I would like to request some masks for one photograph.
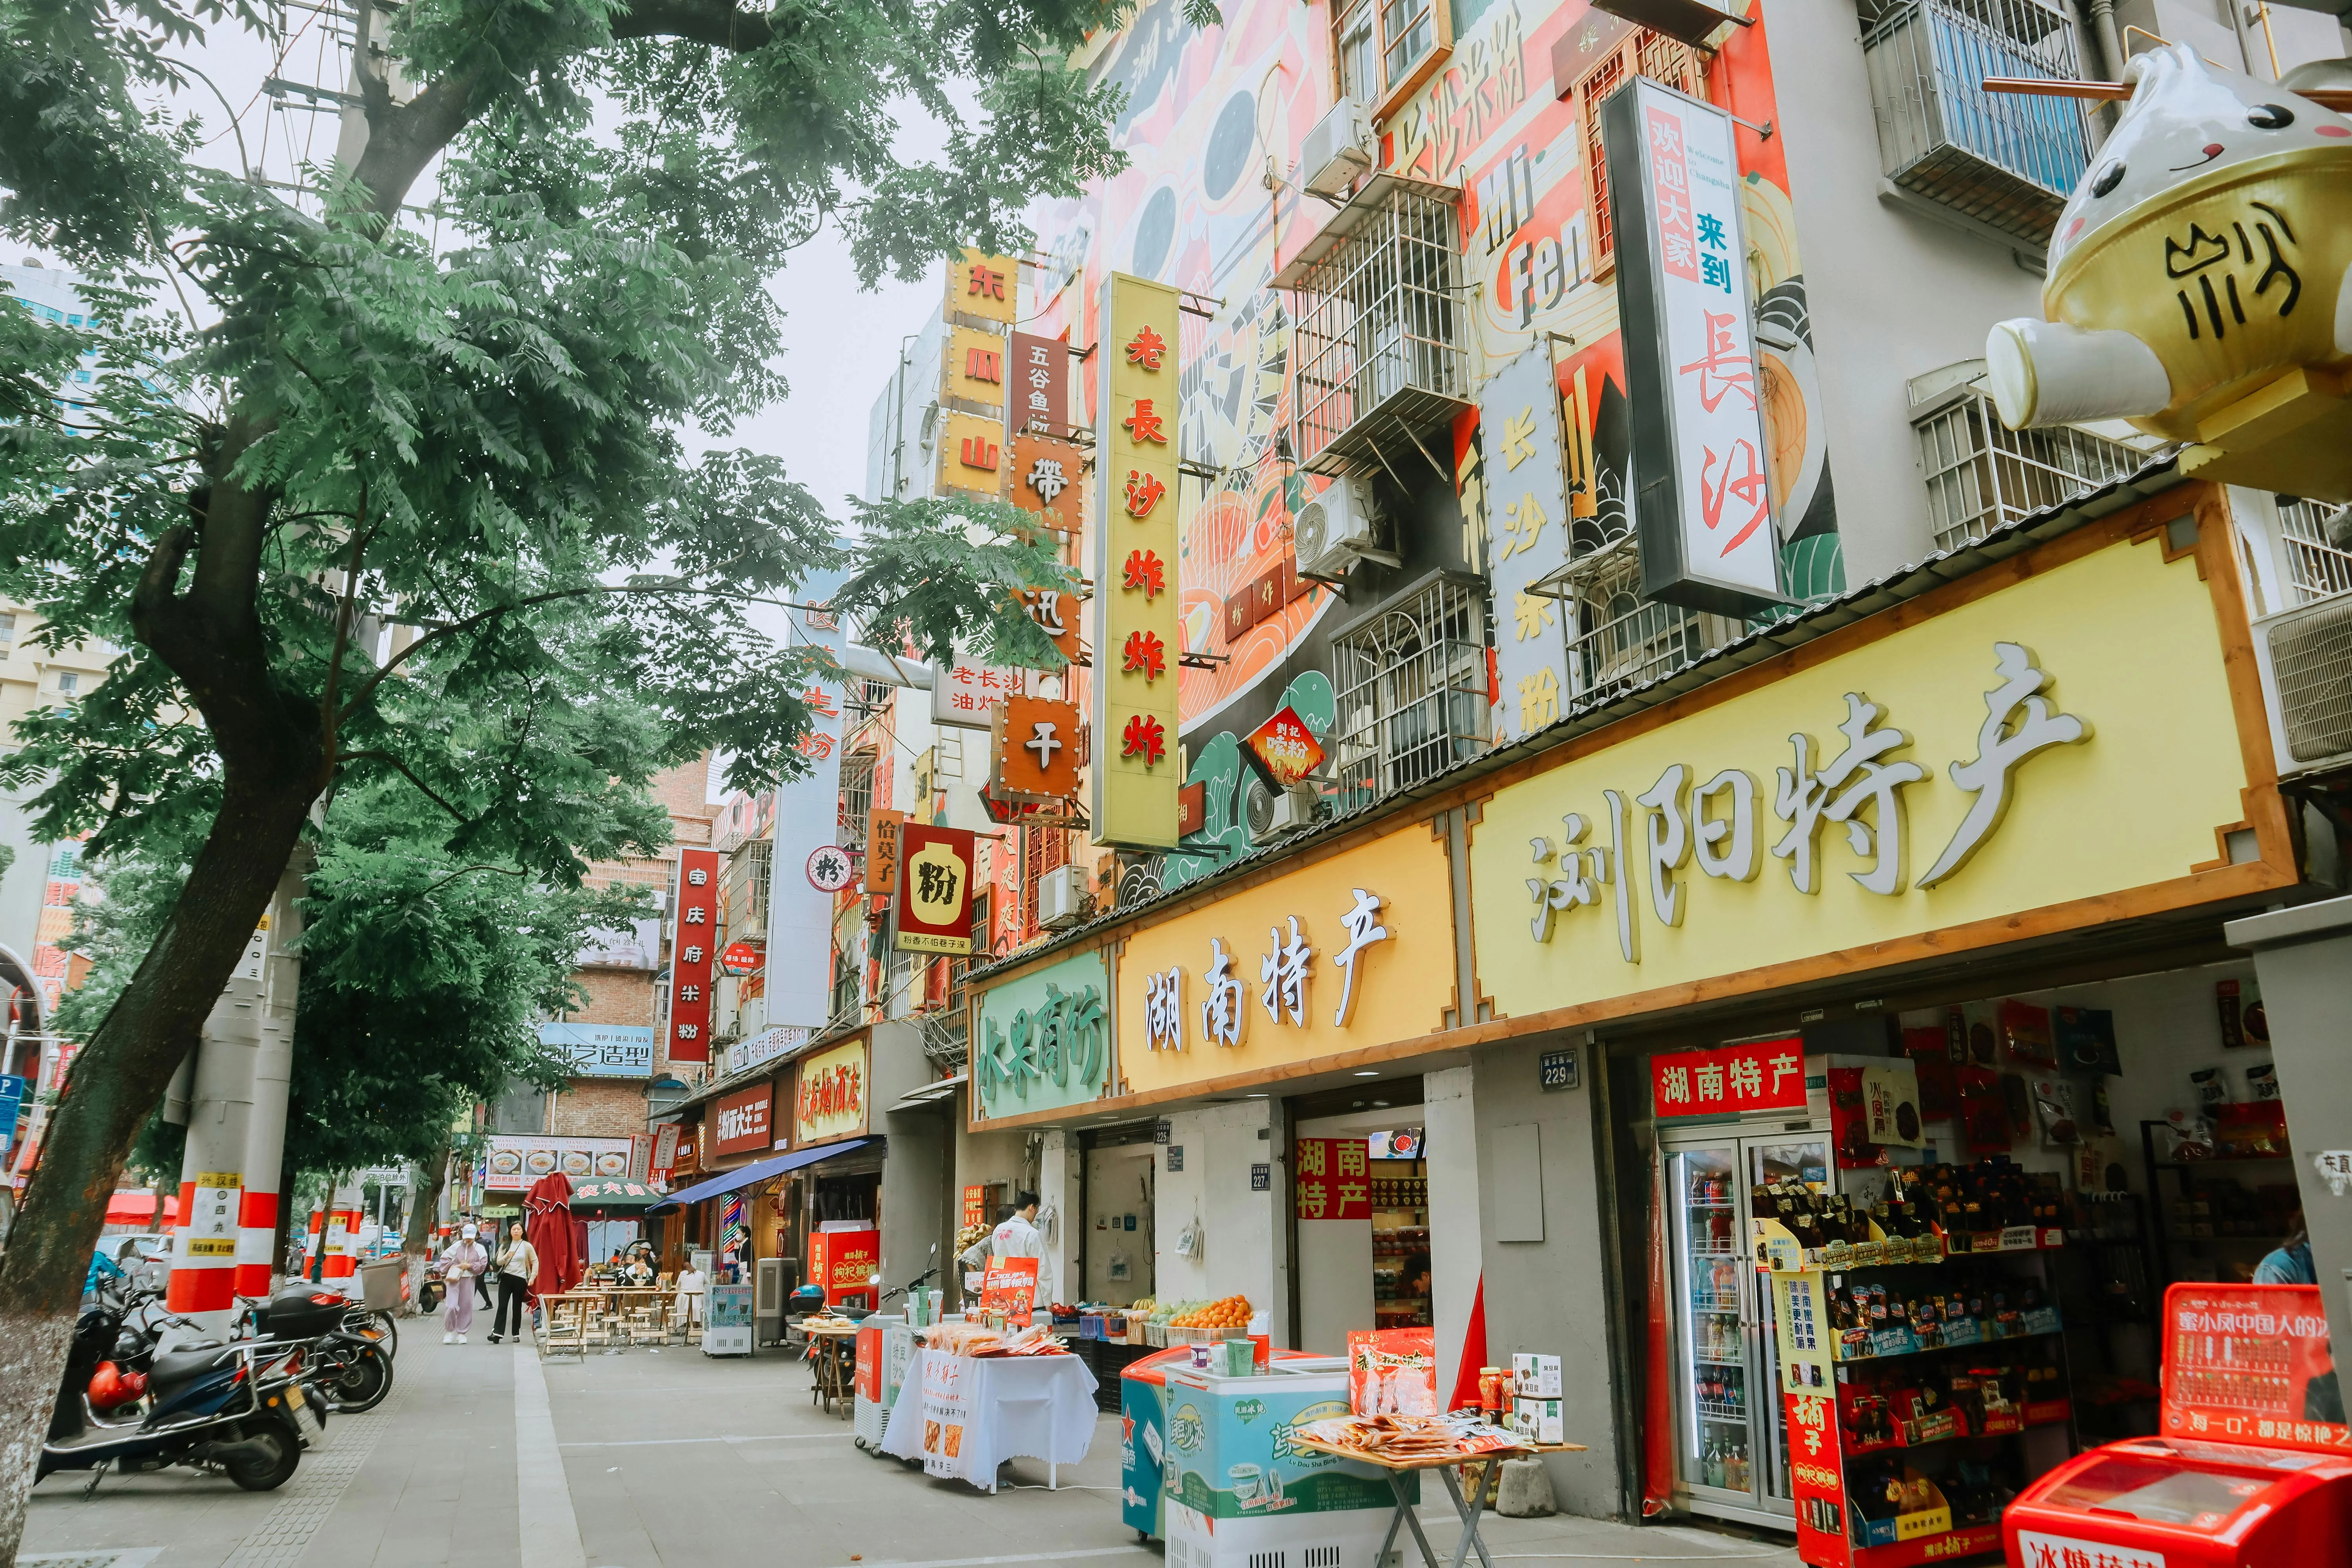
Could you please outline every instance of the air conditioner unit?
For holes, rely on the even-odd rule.
[[[2275,713],[2279,772],[2285,777],[2352,763],[2352,593],[2295,607],[2254,624],[2266,699]]]
[[[1084,872],[1079,866],[1066,865],[1043,874],[1037,884],[1037,923],[1041,929],[1058,930],[1075,926],[1084,918],[1080,900],[1085,889]]]
[[[1297,784],[1285,789],[1276,799],[1267,831],[1269,837],[1279,837],[1313,826],[1319,818],[1320,798],[1317,790],[1310,784]]]
[[[1344,574],[1359,559],[1377,553],[1371,482],[1367,479],[1350,474],[1320,491],[1298,510],[1294,521],[1297,570],[1311,576],[1333,577]]]
[[[1302,186],[1307,193],[1334,199],[1346,198],[1356,178],[1372,168],[1373,132],[1364,105],[1342,96],[1326,116],[1306,135],[1299,164]]]
[[[782,1341],[784,1311],[791,1287],[787,1279],[787,1260],[780,1258],[756,1258],[753,1296],[754,1338],[758,1343],[772,1343]]]

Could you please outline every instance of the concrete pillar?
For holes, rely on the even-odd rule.
[[[1037,1179],[1041,1222],[1045,1231],[1045,1255],[1042,1260],[1040,1291],[1050,1300],[1075,1302],[1086,1292],[1077,1264],[1084,1240],[1085,1218],[1079,1163],[1084,1157],[1076,1132],[1056,1128],[1043,1131]]]
[[[173,1268],[166,1289],[166,1308],[194,1325],[177,1337],[226,1339],[234,1310],[238,1246],[262,1024],[267,1005],[265,973],[269,933],[259,928],[200,1033],[182,1174]]]
[[[1450,1399],[1459,1375],[1469,1321],[1483,1268],[1483,1231],[1479,1201],[1478,1134],[1473,1068],[1468,1065],[1426,1072],[1422,1079],[1429,1187],[1433,1312],[1437,1356],[1438,1394],[1442,1402]]]
[[[268,957],[264,980],[267,998],[253,1067],[254,1079],[239,1214],[234,1289],[240,1296],[268,1296],[274,1282],[279,1260],[274,1257],[295,1024],[300,973],[299,941],[302,927],[299,904],[313,858],[306,847],[298,847],[273,900],[267,924]]]
[[[2352,1075],[2347,1068],[2346,1043],[2352,1040],[2352,896],[2339,898],[2230,921],[2224,931],[2231,944],[2253,951],[2315,1268],[2334,1344],[2352,1348]]]

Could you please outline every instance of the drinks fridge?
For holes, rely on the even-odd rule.
[[[1759,1272],[1749,1241],[1749,1194],[1759,1184],[1801,1182],[1827,1194],[1836,1182],[1828,1131],[1754,1133],[1718,1124],[1709,1128],[1675,1129],[1663,1140],[1674,1333],[1678,1503],[1696,1512],[1784,1527],[1794,1515],[1780,1389],[1769,1275]],[[1874,1172],[1849,1174],[1875,1181]]]

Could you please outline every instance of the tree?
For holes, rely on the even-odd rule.
[[[592,662],[657,716],[659,761],[726,748],[740,784],[792,772],[814,656],[759,638],[746,601],[788,595],[818,567],[863,567],[840,608],[932,646],[973,637],[1005,657],[1052,658],[1007,594],[1069,582],[1047,546],[1003,532],[988,513],[877,527],[846,559],[820,505],[770,457],[730,451],[689,462],[679,432],[689,420],[713,431],[778,395],[776,309],[761,284],[824,221],[846,230],[865,277],[919,270],[962,244],[1013,247],[1022,206],[1119,168],[1108,129],[1118,94],[1067,68],[1070,50],[1126,11],[1091,0],[855,0],[737,11],[730,0],[415,1],[384,43],[418,90],[403,101],[364,35],[357,53],[369,136],[355,169],[324,172],[316,216],[194,161],[201,132],[141,103],[184,77],[175,54],[207,23],[268,30],[253,0],[0,0],[0,230],[58,252],[96,279],[94,326],[0,334],[0,416],[16,418],[0,479],[0,587],[37,605],[56,642],[105,637],[126,650],[89,700],[28,723],[5,778],[53,780],[36,801],[45,833],[89,832],[95,862],[159,833],[195,845],[170,913],[83,1048],[0,1272],[0,1428],[43,1428],[70,1326],[80,1265],[124,1156],[263,910],[313,804],[328,788],[402,780],[447,816],[446,852],[576,886],[589,825],[576,789],[610,759],[549,745],[538,707],[567,658]],[[903,165],[891,153],[893,100],[908,96],[952,121],[954,79],[974,84],[981,124],[958,126],[941,165]],[[0,1566],[13,1562],[33,1455],[0,1473]],[[440,247],[399,220],[417,177],[438,157]],[[61,414],[45,398],[85,347],[105,367]],[[422,660],[440,666],[431,703],[387,700]],[[914,605],[879,596],[889,584],[921,588]],[[600,105],[618,132],[590,135]]]

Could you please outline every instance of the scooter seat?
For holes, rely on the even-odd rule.
[[[168,1390],[187,1384],[214,1369],[225,1346],[215,1342],[200,1342],[179,1347],[154,1356],[150,1379],[150,1389],[158,1391]]]

